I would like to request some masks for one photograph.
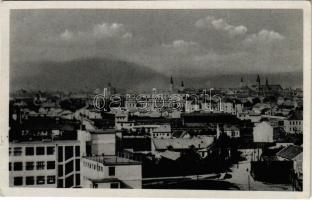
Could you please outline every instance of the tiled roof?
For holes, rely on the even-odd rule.
[[[283,149],[276,154],[278,156],[288,160],[292,160],[293,159],[301,153],[302,153],[303,149],[301,146],[291,145],[289,146],[288,146]]]

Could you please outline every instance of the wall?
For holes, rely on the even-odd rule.
[[[253,129],[253,141],[256,142],[269,142],[267,143],[273,142],[273,127],[267,122],[262,122],[257,124],[256,124],[254,128]]]

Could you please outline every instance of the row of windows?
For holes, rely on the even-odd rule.
[[[25,152],[23,151],[24,149],[24,147],[13,147],[13,156],[21,156],[25,154],[26,156],[41,155],[54,155],[55,149],[55,147],[53,146],[50,146],[46,147],[25,147]],[[12,148],[9,148],[9,154],[11,157],[12,153]]]
[[[11,162],[9,162],[9,171],[21,171],[25,170],[29,171],[34,170],[46,170],[44,169],[50,170],[55,169],[55,161],[46,161],[48,162],[42,161],[38,161],[36,162],[15,162],[14,161],[13,166]]]
[[[41,155],[54,155],[55,153],[55,147],[53,146],[48,146],[46,147],[25,147],[25,151],[24,152],[24,147],[17,147],[9,148],[9,155],[12,156],[20,156],[24,155],[28,156]],[[65,159],[67,159],[73,157],[74,153],[74,151],[73,146],[65,146]],[[59,160],[63,160],[63,146],[59,146],[58,148],[59,154],[58,152]],[[80,156],[80,146],[75,146],[75,156]],[[12,151],[13,148],[13,153]]]
[[[102,166],[96,165],[92,163],[86,162],[84,160],[83,165],[84,167],[88,167],[88,168],[99,171],[104,172],[104,167]],[[109,176],[115,176],[115,167],[113,166],[109,167],[108,166],[109,172]]]
[[[170,133],[153,133],[154,136],[170,136]]]
[[[119,188],[119,183],[117,182],[112,182],[114,183],[110,183],[110,188],[114,189],[115,188]],[[98,188],[98,184],[94,183],[92,187],[94,188]]]
[[[86,162],[84,160],[83,165],[84,167],[88,167],[88,168],[103,172],[104,172],[104,167],[102,166],[96,165],[92,163]]]
[[[290,127],[289,130],[290,131],[295,131],[293,132],[300,131],[301,131],[300,127],[299,129],[295,127],[294,128]]]
[[[301,125],[301,121],[289,121],[289,124],[292,125]]]
[[[56,180],[55,176],[46,176],[48,177],[42,176],[36,176],[38,177],[30,176],[26,176],[25,179],[25,185],[38,185],[51,184],[55,184]],[[24,177],[20,176],[21,177],[15,177],[13,178],[13,182],[14,186],[20,186],[24,185]]]
[[[117,182],[114,182],[110,183],[110,188],[120,188],[120,184]],[[95,183],[91,186],[94,188],[98,188],[98,184]],[[90,179],[86,178],[88,177],[83,176],[83,180],[85,180],[85,181]]]

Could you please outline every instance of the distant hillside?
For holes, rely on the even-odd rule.
[[[96,88],[103,88],[107,86],[108,82],[111,82],[113,86],[126,89],[137,88],[149,88],[149,86],[154,85],[162,87],[169,83],[169,78],[161,74],[146,67],[123,61],[104,58],[91,58],[89,59],[80,59],[63,62],[38,62],[18,64],[12,64],[10,72],[10,76],[11,80],[10,83],[13,90],[22,88],[29,89],[71,90],[77,91],[78,90],[93,90]]]
[[[163,74],[155,71],[148,67],[116,59],[100,58],[89,58],[87,59],[79,59],[63,62],[53,62],[47,61],[43,62],[21,63],[11,64],[10,73],[10,82],[11,90],[23,89],[46,90],[84,91],[91,91],[97,88],[102,88],[107,87],[108,82],[111,82],[114,87],[125,89],[142,89],[151,91],[153,87],[160,88],[169,88],[169,80],[171,75],[173,75],[175,85],[178,89],[183,79],[185,87],[209,88],[214,87],[239,87],[241,76],[250,85],[256,83],[256,78],[257,74],[235,74],[223,75],[225,74],[216,75],[203,73],[201,77],[189,77],[187,73],[184,77],[177,77],[173,74]],[[269,84],[279,84],[283,87],[302,87],[302,72],[296,72],[292,73],[266,74],[260,74],[263,85],[265,82],[265,77],[269,78]]]

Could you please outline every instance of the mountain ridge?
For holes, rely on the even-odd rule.
[[[249,84],[255,84],[257,74],[250,74],[246,73],[238,74],[208,74],[204,74],[200,77],[190,77],[187,75],[178,77],[173,74],[163,74],[154,70],[149,67],[126,61],[117,59],[103,58],[94,57],[92,58],[83,58],[66,61],[44,61],[17,63],[12,63],[10,70],[10,84],[11,90],[23,89],[52,90],[83,91],[91,91],[97,88],[104,88],[110,83],[115,87],[125,89],[135,89],[152,90],[152,88],[169,88],[170,80],[170,76],[173,76],[176,88],[179,88],[182,80],[186,87],[208,88],[211,87],[235,87],[239,86],[241,77]],[[280,84],[284,87],[302,87],[303,84],[302,79],[303,75],[302,72],[287,72],[275,74],[260,74],[263,83],[265,82],[265,78],[269,78],[269,83]]]

